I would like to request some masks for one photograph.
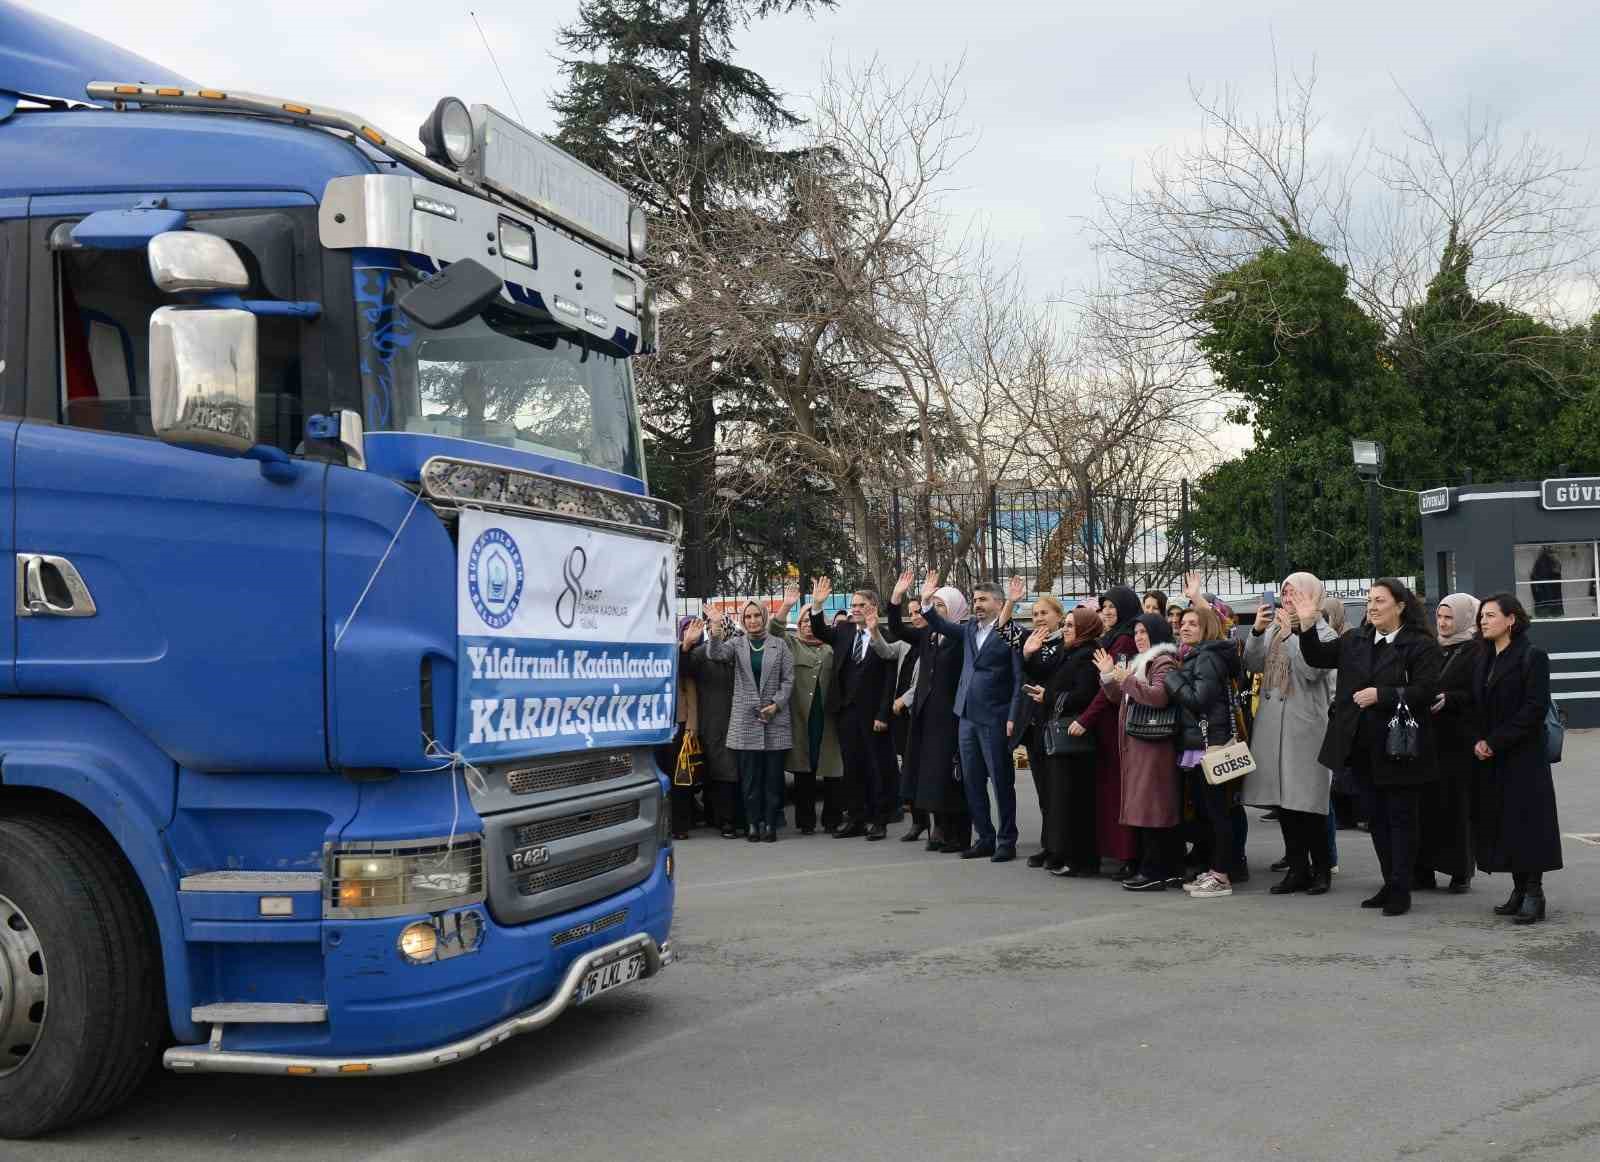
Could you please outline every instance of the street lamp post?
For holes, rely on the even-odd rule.
[[[1385,449],[1379,441],[1352,439],[1353,459],[1358,475],[1366,481],[1367,487],[1371,580],[1376,581],[1382,574],[1381,513],[1379,490],[1379,481],[1385,462]]]

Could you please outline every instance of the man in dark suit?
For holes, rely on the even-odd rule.
[[[840,788],[846,816],[833,834],[837,839],[864,836],[871,841],[883,840],[893,812],[897,778],[894,752],[889,729],[894,691],[894,665],[872,650],[865,611],[879,609],[878,595],[872,590],[858,590],[851,595],[849,621],[834,627],[828,624],[821,610],[832,591],[830,578],[816,578],[808,611],[814,635],[833,646],[834,676],[827,688],[826,712],[834,715],[844,766]]]
[[[1004,599],[1000,586],[985,582],[974,587],[971,619],[959,625],[942,618],[931,603],[938,587],[938,573],[929,573],[922,592],[923,615],[936,633],[959,635],[964,645],[961,675],[953,707],[958,719],[959,752],[969,808],[978,839],[963,855],[963,859],[988,856],[996,863],[1014,860],[1017,840],[1015,778],[1011,743],[1006,730],[1021,681],[1021,658],[995,626]],[[998,831],[991,821],[987,783],[992,781],[999,814]]]

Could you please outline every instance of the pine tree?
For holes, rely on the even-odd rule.
[[[582,0],[576,21],[560,32],[566,88],[554,97],[558,144],[622,185],[657,217],[671,216],[696,233],[713,230],[720,211],[761,191],[751,188],[784,172],[787,156],[773,141],[801,122],[762,76],[733,62],[735,34],[759,18],[835,7],[837,0]],[[748,385],[720,384],[703,373],[675,381],[668,362],[661,362],[643,391],[660,421],[649,425],[647,444],[658,466],[654,480],[677,485],[670,497],[685,506],[686,588],[690,594],[708,595],[715,584],[714,554],[710,551],[708,509],[714,493],[718,390],[748,390]],[[646,264],[670,294],[670,272],[656,259]]]

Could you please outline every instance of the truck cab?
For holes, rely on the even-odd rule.
[[[645,219],[622,190],[491,108],[442,99],[424,124],[422,153],[360,117],[304,101],[211,89],[24,8],[0,0],[0,547],[16,564],[0,570],[0,635],[0,1136],[34,1135],[112,1109],[159,1060],[170,1070],[345,1078],[432,1069],[476,1054],[669,964],[674,872],[663,777],[654,755],[674,732],[676,508],[648,496],[631,360],[653,348],[654,308],[644,274]]]

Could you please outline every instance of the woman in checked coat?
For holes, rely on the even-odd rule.
[[[776,842],[776,832],[783,820],[784,760],[793,743],[790,701],[794,678],[793,657],[785,640],[768,634],[768,612],[761,603],[747,601],[741,617],[745,635],[730,642],[714,637],[706,645],[710,660],[732,662],[734,681],[727,740],[738,765],[751,842]]]

